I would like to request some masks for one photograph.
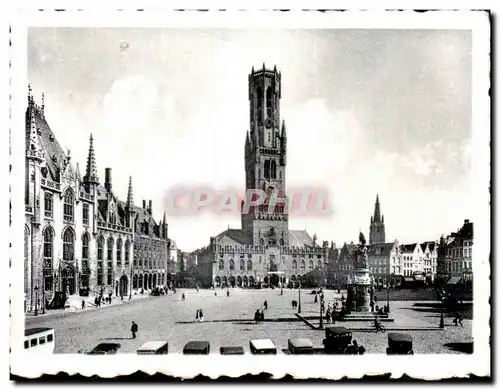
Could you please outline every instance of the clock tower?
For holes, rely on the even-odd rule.
[[[269,206],[268,203],[272,194],[278,199],[285,200],[286,156],[286,130],[284,121],[280,124],[281,72],[277,71],[276,67],[267,70],[264,63],[262,69],[255,72],[253,68],[249,77],[250,131],[246,134],[245,154],[246,190],[259,189],[265,191],[268,196],[264,205],[250,208],[249,214],[242,214],[242,226],[244,230],[252,232],[254,245],[288,245],[288,216],[284,202],[279,202],[274,206]]]

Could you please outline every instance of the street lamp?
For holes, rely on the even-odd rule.
[[[42,309],[42,314],[45,314],[45,303],[46,305],[45,296],[45,277],[43,277],[42,280],[42,304],[43,302]]]
[[[34,315],[37,316],[38,314],[38,286],[36,286],[34,287],[35,293],[35,310]]]
[[[301,313],[301,284],[299,280],[298,287],[298,296],[299,300],[298,305],[298,313]]]
[[[387,280],[387,313],[389,313],[389,302],[390,286],[390,274]]]
[[[322,329],[323,327],[323,300],[320,304],[320,317],[319,328]]]

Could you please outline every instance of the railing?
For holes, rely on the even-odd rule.
[[[80,198],[85,200],[90,201],[92,202],[94,199],[92,195],[88,194],[83,191],[80,191]]]
[[[60,191],[60,187],[61,187],[60,183],[59,183],[42,178],[41,181],[41,185],[48,188],[54,189]]]
[[[260,150],[261,154],[266,155],[279,155],[280,153],[280,149],[276,148],[262,147],[258,150]]]
[[[124,227],[114,224],[102,222],[98,222],[98,227],[108,229],[124,232],[132,232],[132,229],[130,228]]]
[[[28,213],[33,214],[33,206],[27,205],[25,205],[25,212]]]

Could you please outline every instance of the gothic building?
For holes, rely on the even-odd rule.
[[[375,205],[375,209],[374,214],[371,218],[370,224],[369,245],[376,244],[380,244],[385,243],[385,230],[384,217],[380,211],[380,204],[378,194],[377,195]]]
[[[210,239],[210,244],[197,252],[198,269],[197,280],[204,285],[250,287],[256,284],[281,285],[293,284],[304,279],[304,275],[316,269],[323,269],[328,259],[328,242],[318,245],[316,235],[312,239],[306,231],[288,229],[289,216],[285,207],[287,148],[287,136],[285,122],[280,120],[280,101],[282,93],[281,74],[277,69],[266,69],[264,64],[261,70],[251,72],[248,78],[249,87],[250,129],[246,134],[245,145],[245,158],[246,190],[262,189],[268,196],[265,204],[256,207],[247,205],[248,199],[242,202],[242,229],[229,229]],[[279,200],[274,206],[270,200],[272,194]]]
[[[139,246],[137,254],[142,255],[142,237],[160,242],[153,250],[145,246],[149,256],[157,261],[147,264],[148,274],[165,275],[167,231],[165,223],[157,225],[148,212],[133,205],[131,178],[126,202],[121,202],[114,193],[110,168],[106,168],[104,186],[99,183],[92,135],[91,135],[85,175],[81,176],[78,163],[74,166],[69,152],[62,149],[46,120],[43,98],[41,106],[36,105],[29,87],[25,132],[26,138],[24,259],[24,273],[25,311],[50,307],[56,294],[85,296],[104,293],[122,296],[132,293],[130,279],[134,274],[139,279],[144,270],[140,267],[131,267],[137,242]],[[153,284],[162,280],[160,275],[151,279]],[[143,231],[145,219],[150,227]]]

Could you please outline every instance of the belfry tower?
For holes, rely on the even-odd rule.
[[[286,151],[287,139],[285,123],[280,121],[281,73],[277,71],[276,67],[267,70],[264,63],[262,69],[257,71],[252,68],[249,78],[250,120],[250,131],[246,133],[245,153],[246,190],[263,190],[267,195],[266,204],[256,207],[251,207],[248,213],[242,213],[242,229],[253,233],[253,245],[288,245],[288,216],[285,206]],[[275,206],[268,207],[272,195],[277,199]]]
[[[379,197],[377,193],[374,215],[371,218],[369,243],[370,245],[374,244],[385,243],[385,230],[384,217],[385,216],[381,215]]]

